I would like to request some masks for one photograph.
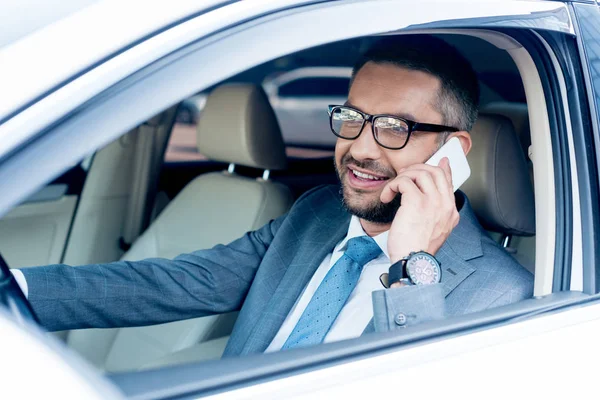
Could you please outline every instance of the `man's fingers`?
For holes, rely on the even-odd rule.
[[[404,175],[396,178],[388,183],[384,188],[381,193],[380,200],[384,203],[388,203],[392,201],[397,194],[401,193],[403,196],[420,195],[422,194],[420,190],[413,180],[409,177]]]
[[[399,174],[399,177],[403,176],[411,179],[424,194],[431,195],[439,194],[440,191],[437,185],[436,178],[427,170],[415,169],[410,170],[406,170]]]
[[[436,167],[424,164],[415,164],[408,167],[400,171],[399,175],[407,174],[411,171],[425,171],[430,174],[433,178],[437,187],[439,192],[445,194],[451,194],[454,192],[453,190],[450,167],[447,158],[445,158],[440,162],[440,166]],[[443,164],[447,161],[447,165]]]
[[[449,160],[446,156],[440,160],[439,166],[443,171],[445,175],[446,179],[449,184],[449,187],[452,188],[453,193],[453,189],[452,174]]]

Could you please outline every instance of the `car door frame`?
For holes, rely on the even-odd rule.
[[[593,132],[592,138],[585,144],[587,151],[583,154],[590,159],[600,160],[600,53],[590,54],[590,41],[594,40],[597,47],[600,47],[600,40],[592,34],[591,29],[597,30],[600,25],[600,2],[596,1],[596,5],[590,4],[569,4],[573,18],[574,29],[577,34],[577,50],[572,58],[574,64],[576,59],[581,67],[580,73],[586,89],[580,101],[581,109],[591,115],[587,129]],[[584,282],[588,282],[589,287],[585,289],[596,293],[600,288],[600,269],[594,267],[599,262],[591,257],[583,266]],[[590,182],[594,182],[596,186],[590,193],[589,200],[597,205],[600,201],[596,194],[600,185],[600,164],[596,162],[595,174],[590,173]],[[588,249],[594,249],[593,253],[598,254],[600,250],[600,239],[596,230],[588,230],[586,239]],[[585,217],[596,225],[600,224],[600,215],[596,213],[588,213]],[[591,66],[592,60],[597,67],[592,70]]]

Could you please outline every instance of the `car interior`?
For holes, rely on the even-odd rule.
[[[12,268],[61,263],[73,266],[122,260],[136,260],[153,257],[171,258],[183,253],[227,243],[285,213],[302,193],[318,185],[338,183],[333,164],[334,135],[313,144],[294,140],[300,133],[281,130],[280,116],[261,85],[266,76],[306,67],[349,67],[375,38],[365,37],[316,47],[270,61],[244,72],[208,89],[206,101],[196,124],[177,122],[178,104],[170,107],[93,154],[0,219],[0,251]],[[530,125],[523,75],[508,52],[482,39],[468,35],[439,34],[442,38],[457,47],[472,64],[478,75],[481,87],[480,115],[472,131],[473,147],[468,156],[472,174],[462,188],[470,200],[480,222],[487,232],[530,272],[536,274],[543,268],[536,264],[536,200],[534,188],[534,161]],[[142,327],[114,329],[90,329],[56,333],[57,337],[99,369],[108,372],[131,371],[219,358],[235,321],[236,313]],[[331,100],[323,79],[324,90],[294,93],[293,87],[281,91],[296,102],[298,108],[319,106]],[[294,87],[304,88],[297,80]]]

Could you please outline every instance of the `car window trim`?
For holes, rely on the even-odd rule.
[[[556,216],[555,221],[556,228],[554,262],[554,277],[552,287],[553,293],[569,289],[572,255],[572,214],[572,194],[571,169],[565,117],[560,86],[556,72],[550,56],[534,33],[515,30],[510,34],[525,47],[535,62],[540,77],[547,78],[541,80],[545,96],[550,126],[552,149],[552,156],[554,161],[555,207]]]
[[[581,122],[588,124],[588,129],[592,134],[586,142],[584,149],[579,156],[583,158],[586,153],[586,158],[592,166],[589,170],[590,178],[594,178],[594,186],[590,188],[590,195],[586,200],[592,202],[586,221],[592,225],[585,242],[583,272],[584,289],[585,293],[596,293],[600,291],[600,268],[595,268],[598,263],[597,258],[600,251],[600,231],[598,227],[600,223],[600,213],[597,208],[600,203],[600,114],[600,101],[597,105],[594,96],[595,90],[588,64],[589,57],[584,43],[585,37],[580,25],[581,13],[590,10],[591,5],[578,4],[569,6],[574,16],[572,20],[577,37],[577,59],[581,64],[580,74],[585,84],[586,93],[582,93],[580,97],[581,104],[586,106],[579,109],[590,116]]]
[[[594,268],[598,252],[597,238],[599,234],[600,220],[599,215],[600,189],[594,155],[593,146],[594,137],[592,127],[593,120],[586,91],[586,87],[581,64],[577,62],[580,56],[577,45],[577,38],[568,38],[550,33],[541,32],[540,34],[552,49],[553,53],[561,67],[566,86],[570,89],[562,88],[564,107],[568,108],[569,116],[569,134],[574,150],[575,164],[574,177],[577,181],[579,196],[573,203],[577,202],[579,214],[580,230],[578,237],[573,238],[574,246],[579,244],[581,252],[581,265],[575,266],[579,271],[572,270],[570,275],[579,274],[576,278],[579,282],[572,282],[570,287],[563,286],[563,289],[582,290],[586,293],[591,294],[598,292]]]

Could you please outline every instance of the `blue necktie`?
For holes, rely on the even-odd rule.
[[[322,343],[325,337],[347,300],[356,285],[365,264],[374,259],[380,254],[381,250],[372,238],[365,236],[361,236],[349,240],[344,254],[329,271],[317,289],[292,332],[281,349],[301,347]]]

